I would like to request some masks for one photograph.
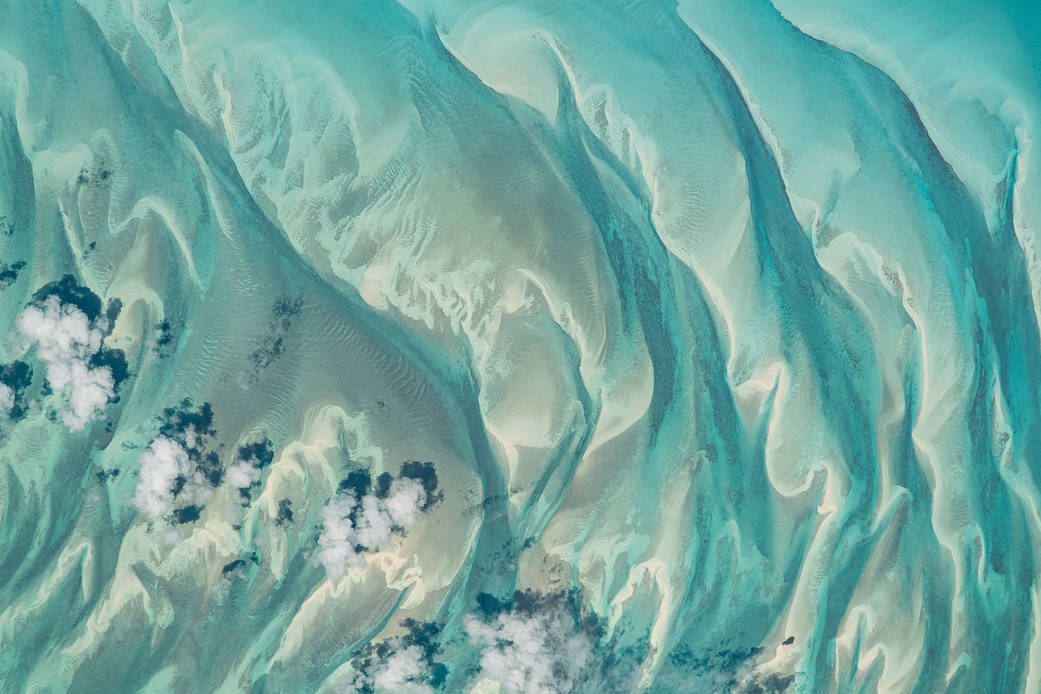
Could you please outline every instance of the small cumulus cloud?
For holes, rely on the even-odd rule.
[[[413,645],[392,654],[374,674],[372,681],[375,691],[390,694],[432,694],[434,690],[426,684],[419,680],[428,677],[429,667],[423,649],[417,645]]]
[[[226,479],[229,485],[235,488],[242,489],[247,489],[260,479],[260,470],[248,461],[241,461],[241,460],[230,466],[226,471]]]
[[[589,684],[594,643],[588,635],[577,629],[564,609],[548,609],[532,612],[504,611],[485,621],[471,615],[465,618],[464,626],[471,644],[481,648],[480,665],[480,676],[499,683],[506,694],[556,694],[579,691],[581,687]]]
[[[0,383],[0,418],[5,419],[9,417],[15,402],[15,392],[8,386],[6,384]]]
[[[226,476],[221,464],[219,453],[212,449],[211,442],[216,434],[213,424],[213,412],[208,402],[194,408],[190,400],[183,400],[178,407],[166,408],[161,426],[149,446],[138,457],[139,466],[137,484],[133,503],[147,518],[154,519],[171,512],[171,520],[176,524],[196,522]]]
[[[240,446],[234,463],[225,470],[225,480],[229,486],[238,490],[244,505],[249,503],[252,491],[260,486],[263,468],[273,461],[274,453],[271,441],[265,437],[256,442]]]
[[[189,464],[188,453],[180,443],[159,435],[139,457],[140,469],[137,485],[133,502],[136,507],[150,518],[157,518],[168,512],[173,507],[177,478],[188,472]]]
[[[418,520],[427,501],[427,493],[420,481],[410,478],[398,478],[391,483],[388,496],[383,502],[383,506],[389,516],[395,524],[404,527],[414,525]]]
[[[333,499],[323,508],[321,516],[323,529],[319,537],[319,558],[331,578],[341,578],[348,567],[355,566],[364,562],[355,550],[355,539],[354,524],[350,517],[358,501],[353,494],[348,493]]]
[[[344,690],[358,694],[431,694],[435,691],[444,691],[443,686],[449,673],[447,666],[434,660],[440,650],[440,625],[407,619],[400,623],[406,630],[404,635],[380,641],[369,641],[351,661],[352,669],[343,685]]]
[[[51,389],[65,399],[61,414],[65,426],[72,432],[82,431],[115,397],[119,380],[125,377],[125,360],[122,351],[103,349],[103,341],[106,333],[119,311],[119,302],[110,302],[110,311],[104,315],[100,311],[100,299],[88,289],[76,286],[72,276],[67,276],[60,281],[46,286],[36,294],[32,303],[20,312],[16,319],[16,329],[27,347],[35,346],[37,355],[46,367],[46,379]]]
[[[321,514],[323,528],[319,538],[319,558],[331,578],[341,578],[349,567],[364,565],[364,551],[378,551],[387,545],[394,531],[412,526],[420,519],[428,505],[428,493],[421,480],[403,477],[391,481],[386,489],[367,494],[368,476],[363,474],[363,485],[344,490],[324,507]]]

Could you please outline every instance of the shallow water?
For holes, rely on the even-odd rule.
[[[675,1],[671,2],[319,1],[0,0],[0,330],[0,657],[0,692],[1041,692],[1041,490],[1041,367],[1038,161],[1032,150],[1041,111],[1041,13],[1032,2]]]

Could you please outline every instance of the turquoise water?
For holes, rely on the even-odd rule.
[[[637,2],[318,1],[0,0],[0,550],[0,692],[471,692],[475,694],[634,692],[1041,692],[1041,260],[1038,247],[1041,10],[1033,3],[780,0]]]

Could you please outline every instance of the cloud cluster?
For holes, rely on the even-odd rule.
[[[348,567],[364,565],[363,552],[380,550],[386,545],[395,529],[403,529],[415,524],[423,514],[428,502],[428,492],[421,481],[410,477],[400,477],[388,483],[386,490],[360,494],[358,489],[345,489],[322,509],[323,529],[319,537],[319,558],[332,578],[342,578]]]
[[[241,490],[248,489],[260,479],[261,471],[252,461],[240,459],[226,470],[226,479],[228,484],[233,487]]]
[[[8,364],[0,364],[0,418],[6,420],[17,421],[26,415],[28,406],[25,400],[25,393],[32,382],[32,367],[27,363],[19,359]]]
[[[157,518],[168,512],[173,506],[175,494],[174,489],[178,477],[187,474],[189,463],[187,451],[178,442],[159,435],[139,457],[140,470],[133,503],[136,507],[150,518]]]
[[[270,439],[264,438],[258,442],[245,445],[239,447],[235,462],[225,470],[225,478],[229,486],[238,489],[243,503],[248,504],[253,490],[259,487],[263,468],[273,461],[274,453]]]
[[[376,670],[372,677],[372,687],[377,692],[386,692],[386,694],[432,694],[434,690],[422,680],[428,677],[429,669],[423,649],[419,646],[413,645],[393,653],[383,662],[380,668]]]
[[[564,609],[547,609],[538,611],[503,611],[485,622],[471,615],[463,621],[470,643],[481,648],[480,676],[498,682],[506,694],[561,694],[569,692],[584,691],[590,677],[593,648],[593,640],[582,631],[576,629],[569,614]]]
[[[15,402],[15,392],[8,386],[6,384],[0,383],[0,418],[7,419],[10,415]]]
[[[197,520],[204,507],[212,498],[224,475],[217,452],[208,449],[208,442],[216,433],[212,426],[213,414],[208,402],[194,410],[189,400],[181,402],[181,408],[168,408],[164,409],[165,420],[149,447],[139,455],[139,473],[133,503],[147,518],[154,519],[172,512],[174,522],[185,523]]]
[[[54,391],[65,396],[66,405],[62,412],[62,421],[71,432],[81,431],[115,396],[116,378],[110,365],[97,363],[97,356],[102,353],[103,330],[107,327],[104,317],[92,319],[74,304],[62,302],[58,295],[50,295],[42,303],[29,305],[17,317],[16,326],[22,338],[37,349],[37,356],[46,365],[46,379]]]
[[[440,625],[407,619],[400,623],[406,630],[404,635],[381,641],[367,643],[352,661],[353,671],[344,685],[348,691],[358,694],[431,694],[442,687],[448,675],[447,665],[434,661],[440,649]]]
[[[214,487],[206,471],[196,463],[192,454],[200,452],[200,445],[197,438],[184,443],[159,435],[139,457],[140,469],[133,503],[150,518],[157,518],[177,507],[176,519],[180,522],[193,520],[214,495]]]

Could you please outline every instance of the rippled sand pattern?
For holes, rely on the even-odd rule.
[[[523,0],[0,0],[0,693],[370,693],[1035,693],[1041,691],[1041,279],[1038,139],[1041,114],[1041,11],[1033,1]]]

